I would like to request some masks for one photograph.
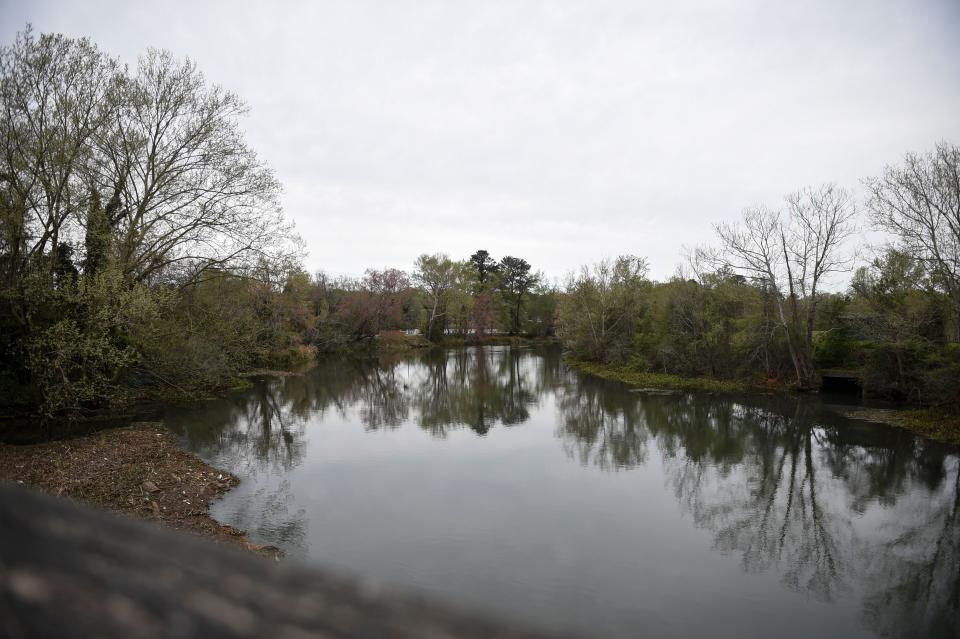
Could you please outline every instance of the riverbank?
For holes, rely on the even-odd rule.
[[[442,341],[433,345],[442,348],[451,348],[481,346],[505,346],[524,347],[543,346],[560,343],[557,337],[532,337],[516,335],[507,335],[499,334],[479,337],[473,336],[458,336],[452,335],[444,337]]]
[[[636,370],[628,366],[604,364],[565,357],[564,361],[567,366],[593,376],[612,381],[618,381],[642,389],[661,389],[691,391],[736,393],[741,392],[753,392],[767,390],[783,390],[782,387],[763,388],[735,381],[698,377],[684,377],[676,375]]]
[[[560,343],[556,337],[539,337],[515,336],[500,334],[479,336],[473,335],[447,335],[437,342],[433,342],[420,335],[408,335],[401,331],[384,331],[373,338],[357,342],[326,352],[321,352],[319,358],[331,354],[349,355],[366,354],[377,354],[386,355],[399,354],[434,348],[455,348],[479,346],[541,346]]]
[[[709,378],[693,378],[641,371],[625,366],[617,366],[568,358],[564,360],[567,366],[592,376],[608,380],[621,382],[640,389],[659,389],[708,392],[748,393],[777,391],[790,392],[789,388],[782,385],[760,386],[734,381]],[[908,430],[929,439],[960,446],[960,417],[939,408],[887,409],[865,408],[846,412],[846,416],[855,419],[894,426]]]
[[[937,408],[913,409],[886,409],[864,408],[846,412],[846,416],[853,419],[877,423],[881,423],[905,429],[923,436],[929,439],[960,446],[960,416],[948,412]]]
[[[209,515],[209,505],[239,483],[239,479],[230,473],[214,468],[193,455],[178,448],[174,436],[158,422],[139,422],[120,428],[114,428],[79,437],[26,445],[0,444],[0,480],[31,486],[44,492],[125,514],[241,547],[256,554],[277,558],[282,554],[277,548],[251,543],[243,531],[219,523]]]

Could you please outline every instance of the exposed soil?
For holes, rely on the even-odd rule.
[[[220,542],[238,545],[257,554],[279,558],[282,553],[278,548],[251,543],[243,531],[219,523],[209,516],[209,504],[239,483],[239,479],[229,473],[211,467],[195,456],[178,448],[172,434],[159,422],[138,422],[122,428],[115,428],[76,438],[28,445],[0,445],[0,479],[36,487],[46,492],[84,502],[114,511],[156,521],[173,528],[213,538]]]

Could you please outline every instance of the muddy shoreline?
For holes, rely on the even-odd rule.
[[[283,553],[275,547],[256,544],[248,540],[244,531],[217,522],[209,514],[210,505],[239,483],[239,479],[230,473],[210,466],[192,454],[180,449],[173,434],[159,422],[136,422],[123,427],[106,429],[78,437],[25,445],[0,444],[0,481],[8,481],[36,488],[44,492],[126,515],[157,522],[162,525],[237,546],[262,556],[279,558]]]

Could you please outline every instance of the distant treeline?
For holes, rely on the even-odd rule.
[[[303,246],[279,208],[279,181],[246,143],[239,122],[247,108],[236,95],[208,82],[192,62],[151,49],[130,69],[86,40],[28,30],[0,51],[0,399],[4,412],[36,413],[49,418],[78,415],[151,396],[192,395],[225,387],[243,370],[299,366],[322,354],[374,343],[401,330],[417,331],[431,341],[481,341],[493,334],[559,336],[574,357],[681,375],[786,383],[814,389],[822,367],[863,369],[866,392],[932,404],[958,404],[960,304],[960,149],[943,142],[927,155],[911,156],[865,184],[871,196],[861,207],[837,185],[806,189],[788,197],[782,210],[751,208],[739,223],[717,225],[717,247],[692,249],[678,275],[663,283],[648,279],[646,260],[628,255],[579,269],[560,287],[552,286],[520,256],[494,257],[482,249],[459,261],[441,253],[421,255],[410,271],[369,269],[362,277],[334,279],[302,270]],[[857,254],[862,211],[893,239],[874,255]],[[854,273],[847,292],[825,292],[824,279]]]
[[[151,49],[130,69],[89,41],[55,34],[36,35],[28,28],[0,52],[0,404],[6,413],[27,412],[55,418],[120,405],[142,397],[196,394],[224,387],[241,371],[263,367],[290,367],[311,361],[317,353],[364,345],[382,332],[415,328],[436,341],[452,333],[480,337],[495,331],[552,333],[556,296],[522,258],[505,257],[497,262],[483,251],[460,263],[442,255],[422,256],[410,276],[397,270],[369,271],[358,280],[311,277],[302,268],[303,247],[279,207],[280,183],[245,141],[239,122],[247,108],[237,96],[207,81],[193,62]]]
[[[881,176],[864,180],[867,200],[858,204],[848,191],[832,183],[787,195],[782,208],[746,208],[739,222],[715,224],[716,245],[690,250],[676,276],[665,282],[649,282],[645,260],[629,256],[601,262],[571,277],[561,298],[558,331],[577,358],[626,365],[640,370],[761,382],[788,383],[802,390],[817,389],[823,368],[855,369],[867,395],[934,405],[960,406],[960,147],[943,142],[924,155],[908,154],[900,164],[888,166]],[[889,240],[882,248],[866,249],[862,224],[884,231]],[[831,279],[850,282],[843,292],[830,292],[823,287]]]

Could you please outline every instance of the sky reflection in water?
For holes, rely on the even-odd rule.
[[[227,398],[172,411],[165,417],[191,451],[244,479],[213,511],[218,520],[249,530],[254,540],[284,547],[292,561],[305,560],[520,620],[537,627],[596,636],[811,636],[955,636],[960,630],[960,472],[956,449],[919,439],[904,431],[846,419],[823,397],[740,397],[686,393],[648,394],[580,375],[563,367],[559,351],[497,347],[428,352],[405,358],[328,362],[305,376],[264,380]]]

